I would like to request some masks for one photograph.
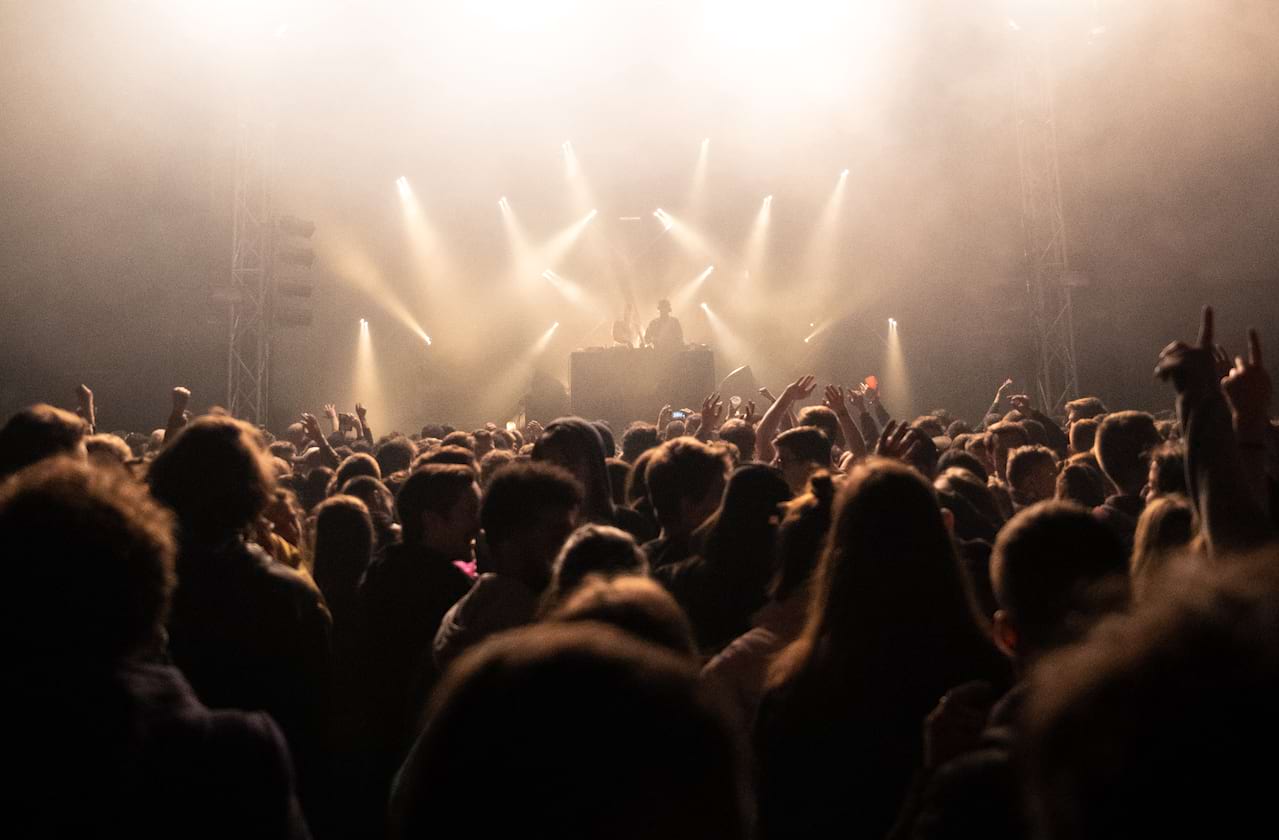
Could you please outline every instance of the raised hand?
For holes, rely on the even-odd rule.
[[[782,401],[791,402],[807,398],[816,387],[816,377],[813,375],[806,375],[801,377],[794,382],[787,386],[782,396]]]
[[[1211,306],[1204,306],[1199,334],[1196,344],[1192,346],[1180,341],[1175,341],[1166,346],[1160,354],[1155,370],[1155,375],[1164,380],[1170,380],[1179,394],[1204,395],[1219,387],[1220,378],[1216,373],[1216,361],[1214,355],[1214,314]]]
[[[704,400],[701,412],[701,428],[709,432],[718,428],[724,411],[724,406],[719,393],[713,393]]]
[[[1248,329],[1249,354],[1247,359],[1236,357],[1233,365],[1221,383],[1236,418],[1255,420],[1262,430],[1268,422],[1272,392],[1271,379],[1263,364],[1259,335],[1255,329]],[[1256,443],[1261,441],[1245,441],[1249,443]]]
[[[183,386],[177,386],[172,389],[172,401],[174,413],[182,413],[186,411],[191,395],[191,390]]]
[[[523,431],[524,438],[526,443],[536,443],[538,439],[543,435],[544,428],[540,422],[535,420],[531,420],[527,422]]]
[[[755,415],[756,405],[754,401],[747,401],[742,404],[739,413],[739,418],[750,425],[754,425],[757,419]]]
[[[670,421],[672,416],[673,408],[672,404],[666,404],[660,409],[657,424],[659,434],[663,432]]]
[[[1032,409],[1030,397],[1024,394],[1020,394],[1009,397],[1009,401],[1013,407],[1024,415],[1028,417]]]
[[[357,402],[355,406],[355,412],[362,425],[365,424],[367,413],[367,408],[362,404]]]
[[[857,388],[848,388],[847,393],[848,399],[854,409],[860,414],[866,412],[866,402],[864,386]]]
[[[828,384],[824,390],[823,405],[831,409],[838,415],[848,415],[848,409],[846,404],[842,387],[838,385]]]
[[[318,443],[325,440],[319,421],[315,416],[309,413],[303,413],[300,418],[300,421],[308,438]]]
[[[908,462],[914,454],[916,449],[920,444],[917,438],[919,432],[905,423],[899,424],[895,421],[890,421],[885,427],[877,443],[875,451],[877,455]]]

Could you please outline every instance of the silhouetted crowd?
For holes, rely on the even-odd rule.
[[[1268,832],[1279,681],[1279,438],[1258,336],[1233,360],[1218,344],[1208,308],[1196,342],[1173,342],[1156,359],[1176,408],[1162,417],[1077,398],[1057,417],[1006,382],[975,424],[942,411],[895,420],[873,385],[824,387],[807,375],[759,403],[709,396],[700,409],[614,430],[583,418],[375,435],[368,412],[305,414],[277,436],[217,411],[191,417],[187,388],[176,388],[166,426],[148,435],[98,432],[93,392],[81,385],[73,412],[42,404],[17,412],[0,430],[0,546],[9,583],[11,806],[8,837],[66,837],[1049,838],[1261,836]]]

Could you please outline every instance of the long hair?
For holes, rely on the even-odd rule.
[[[790,682],[801,693],[809,686],[820,685],[822,691],[837,698],[870,686],[893,691],[893,672],[915,684],[926,683],[929,668],[942,680],[956,654],[967,660],[986,659],[998,663],[999,655],[982,630],[932,489],[919,474],[897,462],[873,457],[855,467],[837,496],[831,530],[814,578],[805,630],[775,661],[768,681],[774,686]]]

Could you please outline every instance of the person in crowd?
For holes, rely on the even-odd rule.
[[[383,442],[377,447],[375,456],[381,476],[389,476],[401,471],[410,469],[411,465],[417,454],[416,448],[410,440],[400,435],[396,435]]]
[[[357,496],[339,494],[323,501],[315,510],[311,565],[313,578],[323,594],[334,623],[335,633],[335,648],[339,627],[349,633],[356,621],[359,584],[371,560],[375,547],[375,532],[368,506]]]
[[[87,457],[93,462],[99,464],[112,464],[116,466],[124,466],[134,459],[131,450],[121,437],[115,434],[103,433],[98,433],[86,436],[84,440]]]
[[[366,475],[349,479],[340,489],[340,494],[354,497],[364,503],[373,526],[375,539],[374,553],[380,553],[390,545],[398,541],[400,536],[400,526],[395,521],[395,498],[383,482]]]
[[[1066,402],[1065,407],[1067,414],[1067,424],[1071,426],[1080,421],[1091,419],[1098,421],[1108,413],[1105,405],[1098,397],[1086,396]]]
[[[44,404],[36,404],[16,413],[0,429],[0,479],[42,459],[58,455],[66,455],[81,459],[87,458],[85,439],[89,432],[89,424],[75,414]]]
[[[609,837],[739,840],[748,836],[744,765],[740,749],[711,692],[699,681],[692,661],[605,625],[588,622],[557,622],[537,625],[497,636],[457,662],[431,703],[426,727],[401,769],[391,800],[393,838],[461,836],[510,837],[544,829],[568,840]]]
[[[920,722],[948,688],[978,678],[1004,689],[1009,681],[1009,666],[980,625],[931,485],[914,470],[893,460],[873,458],[854,466],[837,498],[830,535],[815,576],[806,624],[800,636],[775,659],[757,717],[754,742],[759,771],[759,829],[764,838],[833,836],[882,837],[890,830],[922,756]]]
[[[489,569],[443,617],[433,643],[434,662],[441,673],[461,652],[495,633],[533,622],[539,603],[552,578],[552,566],[566,539],[573,532],[582,499],[581,485],[564,470],[541,462],[508,466],[495,476],[482,499],[480,518],[489,552]]]
[[[317,466],[306,472],[298,492],[299,503],[303,509],[309,513],[328,496],[328,488],[334,476],[334,472],[331,468],[324,466]]]
[[[659,567],[655,576],[678,601],[692,623],[699,652],[708,658],[749,629],[751,617],[765,604],[768,583],[777,568],[774,547],[781,505],[793,496],[781,471],[768,466],[752,464],[737,468],[728,480],[719,508],[698,528],[692,540],[702,546],[697,556]]]
[[[657,427],[639,420],[630,424],[625,430],[622,437],[621,456],[622,460],[633,466],[638,458],[645,452],[658,446],[660,442]]]
[[[1009,453],[1006,469],[1008,486],[1015,509],[1020,510],[1039,502],[1054,498],[1058,471],[1057,459],[1052,450],[1045,446],[1036,444],[1016,449]]]
[[[1100,424],[1098,420],[1091,418],[1087,418],[1073,423],[1070,427],[1070,453],[1075,454],[1092,452],[1095,444],[1096,433]]]
[[[995,474],[1000,482],[1007,482],[1006,470],[1008,457],[1012,450],[1029,445],[1030,441],[1023,427],[1013,422],[1001,421],[990,426],[987,431],[991,450]]]
[[[1279,732],[1270,700],[1279,689],[1279,584],[1275,548],[1272,543],[1250,555],[1220,557],[1222,562],[1199,568],[1179,585],[1126,616],[1117,616],[1099,627],[1084,644],[1061,651],[1034,671],[1025,717],[1023,763],[1034,835],[1049,840],[1090,840],[1127,837],[1236,837],[1253,835],[1272,819],[1271,775],[1262,768],[1279,743]],[[1188,425],[1192,438],[1188,456],[1195,461],[1194,425]]]
[[[584,496],[580,516],[583,521],[619,527],[638,538],[645,533],[646,527],[643,517],[632,509],[614,505],[605,458],[605,449],[598,430],[590,422],[574,417],[565,417],[548,424],[534,446],[532,460],[552,464],[568,471],[584,487]]]
[[[1187,497],[1189,491],[1186,483],[1185,460],[1185,449],[1182,441],[1166,441],[1154,447],[1149,456],[1149,469],[1146,485],[1143,489],[1143,495],[1147,504],[1161,496],[1175,494]]]
[[[549,622],[596,622],[620,629],[637,638],[666,649],[691,660],[698,656],[692,628],[686,615],[668,592],[661,586],[645,576],[624,574],[609,577],[590,575],[545,616]]]
[[[773,464],[779,469],[793,493],[802,492],[810,477],[819,470],[829,470],[831,466],[832,442],[825,432],[814,426],[797,426],[778,435],[773,442],[773,448],[776,454]]]
[[[463,466],[478,472],[478,463],[473,453],[469,448],[452,444],[444,444],[423,453],[414,460],[411,471],[415,471],[420,467],[429,464],[447,464]]]
[[[274,479],[256,429],[226,416],[203,416],[184,426],[154,459],[147,475],[152,494],[175,513],[179,525],[178,582],[167,626],[170,654],[202,702],[211,707],[266,711],[279,724],[288,741],[298,769],[303,802],[314,802],[321,785],[322,747],[330,682],[330,615],[317,588],[291,568],[277,562],[246,538],[273,495]]]
[[[518,456],[510,450],[495,449],[487,453],[479,462],[479,481],[482,491],[486,490],[496,474],[508,465],[516,462]]]
[[[1100,519],[1114,529],[1127,546],[1131,547],[1137,520],[1144,505],[1142,492],[1148,478],[1150,454],[1161,442],[1152,416],[1144,412],[1122,411],[1107,415],[1098,428],[1094,450],[1102,471],[1119,492],[1109,497],[1095,512]]]
[[[1161,495],[1147,502],[1137,523],[1130,568],[1134,599],[1143,601],[1158,589],[1158,584],[1166,575],[1171,565],[1190,556],[1198,529],[1195,509],[1186,497],[1177,495]]]
[[[778,528],[777,548],[778,566],[769,588],[769,600],[752,618],[752,626],[711,659],[703,669],[703,676],[719,686],[736,714],[736,722],[746,734],[750,732],[765,685],[767,670],[774,656],[798,637],[806,619],[811,579],[830,527],[832,503],[838,484],[828,471],[813,475],[805,493],[784,505],[785,512]]]
[[[1028,690],[1026,679],[1036,661],[1081,639],[1099,620],[1126,607],[1128,594],[1127,556],[1119,537],[1082,507],[1048,500],[1020,511],[1000,533],[991,561],[991,577],[999,609],[994,618],[994,640],[1013,661],[1022,681],[991,707],[996,694],[990,685],[971,683],[952,688],[926,720],[924,773],[917,782],[918,797],[908,804],[895,836],[921,838],[1029,838],[1030,834],[1014,752],[1018,744],[1020,716]]]
[[[615,507],[624,507],[626,503],[626,488],[630,477],[631,465],[620,458],[611,457],[606,460],[606,467],[608,474],[612,499]]]
[[[628,477],[625,497],[627,505],[641,516],[642,533],[634,537],[641,545],[660,536],[660,527],[649,494],[647,480],[647,468],[658,448],[652,448],[642,453],[636,460]]]
[[[472,577],[462,568],[471,558],[475,539],[480,529],[480,493],[474,470],[464,465],[431,464],[418,468],[405,483],[395,501],[402,529],[402,541],[388,547],[371,563],[360,586],[357,658],[360,666],[362,738],[367,753],[369,789],[362,791],[371,819],[381,813],[389,781],[416,734],[422,707],[438,676],[431,653],[434,636],[445,613],[471,589]]]
[[[1074,502],[1090,509],[1094,509],[1104,504],[1106,497],[1106,481],[1098,469],[1094,468],[1089,462],[1082,460],[1064,464],[1056,480],[1054,494],[1056,500]]]
[[[219,838],[251,832],[261,837],[301,840],[311,837],[297,799],[288,746],[271,717],[261,711],[209,710],[176,667],[164,663],[164,626],[176,582],[174,517],[121,468],[92,467],[62,455],[25,468],[0,487],[0,543],[9,558],[8,581],[18,594],[5,612],[6,635],[18,642],[9,658],[9,708],[17,724],[6,740],[6,755],[16,773],[8,784],[7,832],[14,837],[78,837],[99,834],[104,825],[133,838]]]
[[[691,438],[677,438],[663,444],[654,451],[646,470],[646,482],[656,517],[661,527],[660,536],[642,546],[651,569],[655,572],[663,566],[680,562],[696,553],[701,548],[694,543],[694,533],[719,507],[727,478],[728,462],[722,451]]]
[[[614,527],[587,524],[580,527],[568,538],[553,564],[551,580],[544,597],[541,611],[545,613],[552,610],[574,591],[589,577],[608,579],[620,576],[648,577],[649,573],[648,561],[631,535]]]
[[[369,454],[356,452],[346,457],[337,468],[328,489],[328,495],[335,495],[346,482],[358,476],[368,476],[381,481],[382,473],[377,460]]]
[[[744,419],[738,418],[730,418],[722,424],[719,430],[719,440],[734,445],[738,451],[738,464],[747,464],[755,461],[756,447],[756,436],[754,427]]]

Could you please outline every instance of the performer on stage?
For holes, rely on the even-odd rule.
[[[679,321],[670,315],[671,307],[669,300],[663,299],[658,302],[659,317],[651,321],[644,334],[644,344],[660,350],[675,351],[683,349],[684,343],[682,328]]]

